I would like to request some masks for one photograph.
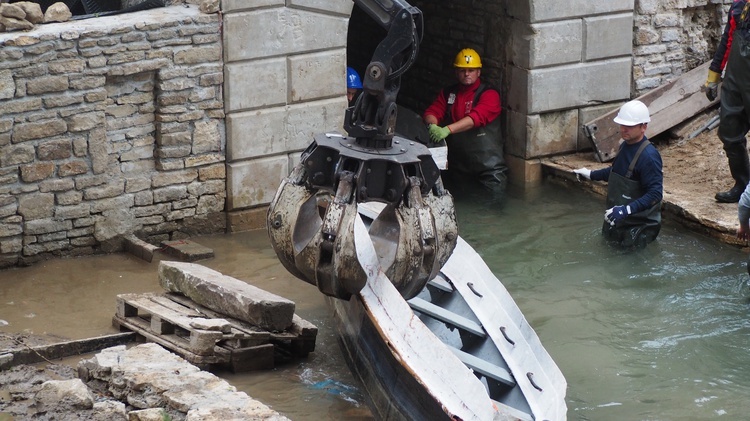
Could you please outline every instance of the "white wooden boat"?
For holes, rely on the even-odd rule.
[[[452,255],[437,278],[431,280],[418,296],[406,302],[380,269],[376,253],[367,231],[367,221],[377,215],[377,209],[360,204],[360,213],[365,216],[355,221],[355,245],[360,262],[369,275],[365,289],[347,301],[327,298],[335,313],[342,348],[353,373],[360,378],[371,400],[371,407],[378,418],[385,420],[559,420],[566,420],[566,382],[561,372],[544,348],[508,292],[475,251],[461,237]]]

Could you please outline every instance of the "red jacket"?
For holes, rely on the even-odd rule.
[[[499,93],[494,89],[487,89],[481,95],[477,104],[473,104],[475,93],[481,82],[479,78],[475,83],[469,86],[459,85],[456,93],[456,97],[451,112],[452,121],[443,121],[448,105],[447,100],[453,87],[443,89],[431,105],[427,108],[423,114],[423,118],[429,115],[434,116],[441,125],[447,125],[459,120],[467,115],[470,116],[474,123],[474,127],[481,127],[485,126],[497,118],[500,114],[502,110],[501,102]]]

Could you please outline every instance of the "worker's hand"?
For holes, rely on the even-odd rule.
[[[741,223],[737,233],[737,238],[744,241],[747,241],[750,236],[750,227],[747,223],[743,224]]]
[[[627,216],[631,214],[631,209],[629,205],[625,206],[616,206],[606,210],[605,213],[605,219],[612,227],[618,222],[622,220]]]
[[[430,138],[433,142],[438,143],[446,138],[447,136],[451,134],[450,130],[447,126],[441,127],[435,124],[431,124],[428,128],[429,130]]]
[[[590,175],[592,171],[584,167],[582,168],[576,169],[573,171],[576,175],[578,181],[580,181],[582,176],[585,179],[589,180],[591,179]]]
[[[707,80],[702,89],[705,93],[709,101],[713,101],[717,98],[718,94],[718,86],[721,78],[720,74],[714,71],[709,70]]]

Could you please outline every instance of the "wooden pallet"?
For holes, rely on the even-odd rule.
[[[191,363],[203,368],[215,366],[224,366],[235,372],[270,369],[277,363],[305,357],[314,350],[317,333],[317,327],[295,315],[292,326],[284,332],[270,332],[204,307],[181,295],[172,293],[122,294],[117,296],[117,310],[112,324],[121,331],[132,331],[149,341],[157,343],[181,356]],[[202,319],[214,323],[210,328],[199,323]]]

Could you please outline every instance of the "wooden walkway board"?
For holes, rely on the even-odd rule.
[[[710,102],[701,90],[701,86],[705,83],[709,61],[664,85],[648,92],[637,98],[649,107],[651,118],[646,135],[650,138],[668,130],[678,124],[718,103],[718,99]],[[619,125],[613,121],[620,107],[590,122],[583,124],[584,132],[589,138],[600,162],[606,162],[614,159],[619,149],[621,138],[619,132]]]
[[[112,324],[122,331],[133,331],[150,341],[157,343],[180,355],[188,361],[203,368],[213,365],[224,365],[235,371],[244,371],[274,368],[275,362],[304,357],[314,350],[318,328],[295,315],[292,327],[284,332],[269,332],[240,320],[234,319],[206,308],[179,294],[167,293],[163,294],[122,294],[117,296],[117,311]],[[209,323],[195,323],[196,319],[214,321],[218,331],[198,328]]]

